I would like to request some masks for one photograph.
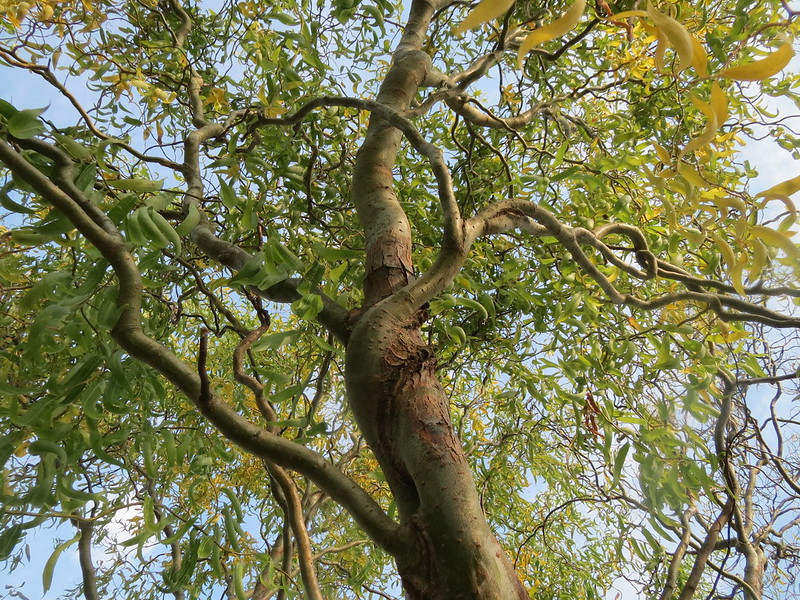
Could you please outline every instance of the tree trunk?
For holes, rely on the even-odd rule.
[[[418,329],[422,315],[403,321],[379,304],[371,309],[355,327],[347,350],[346,373],[349,399],[357,421],[383,469],[396,500],[401,521],[414,543],[414,551],[407,556],[396,556],[404,587],[410,599],[429,600],[449,599],[492,600],[528,599],[528,595],[519,581],[507,556],[488,526],[465,455],[451,424],[448,398],[434,373],[435,359],[432,349],[423,342]]]
[[[414,600],[505,600],[529,598],[505,553],[488,526],[467,460],[451,423],[448,398],[435,375],[435,351],[424,343],[419,328],[426,315],[422,309],[399,301],[381,302],[413,281],[411,226],[394,192],[393,171],[402,139],[401,132],[374,113],[354,167],[353,198],[365,235],[366,251],[364,316],[357,322],[347,347],[346,372],[348,395],[356,420],[382,468],[396,500],[401,521],[415,550],[407,555],[395,557],[407,596]],[[432,71],[430,57],[420,50],[435,7],[429,1],[413,2],[407,25],[376,101],[398,112],[406,110]]]

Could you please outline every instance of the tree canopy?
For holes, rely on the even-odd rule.
[[[595,0],[270,0],[1,0],[0,64],[4,72],[35,77],[47,90],[40,103],[21,105],[7,89],[0,104],[0,558],[10,573],[25,563],[30,536],[57,531],[41,580],[47,590],[63,553],[78,551],[83,583],[64,595],[88,598],[219,598],[600,599],[610,597],[777,599],[796,595],[800,552],[800,479],[798,397],[800,247],[796,245],[798,172],[766,190],[752,184],[757,172],[743,154],[750,140],[773,139],[776,154],[800,160],[796,115],[776,112],[777,103],[798,108],[800,78],[790,69],[799,10],[780,0]]]

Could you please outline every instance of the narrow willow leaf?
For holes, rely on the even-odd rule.
[[[743,284],[743,272],[747,265],[747,255],[743,253],[729,271],[729,275],[732,283],[737,293],[743,296],[746,294]]]
[[[200,223],[201,217],[199,210],[196,204],[193,201],[189,206],[188,212],[185,218],[175,229],[178,235],[185,236],[187,235]]]
[[[750,233],[768,246],[776,247],[782,249],[791,259],[800,260],[800,248],[786,235],[778,231],[765,226],[754,225],[750,227]]]
[[[757,194],[756,197],[764,197],[766,200],[787,198],[800,190],[800,176],[798,176],[782,182],[772,187]]]
[[[678,171],[681,176],[695,188],[707,188],[709,184],[695,167],[685,162],[681,161],[678,165]]]
[[[630,441],[622,446],[616,455],[613,467],[613,480],[611,485],[611,489],[615,488],[619,481],[621,476],[623,467],[624,467],[627,455],[630,449]]]
[[[613,21],[622,20],[633,17],[647,17],[648,15],[647,11],[637,10],[631,10],[627,11],[622,11],[622,12],[610,15],[607,19]]]
[[[681,229],[681,232],[688,241],[696,246],[700,246],[704,242],[706,238],[705,234],[701,231],[690,227],[685,227]]]
[[[728,274],[735,289],[741,295],[745,295],[742,280],[742,270],[744,265],[741,261],[737,261],[735,253],[731,246],[719,235],[715,235],[714,240],[722,258],[727,267]]]
[[[720,72],[718,76],[744,81],[758,81],[766,79],[776,74],[782,70],[788,65],[794,54],[792,46],[792,41],[787,39],[781,47],[762,59],[729,67]]]
[[[40,134],[44,131],[44,124],[37,118],[43,109],[27,109],[18,112],[9,119],[7,125],[7,130],[10,135],[19,139],[28,139]]]
[[[677,71],[680,72],[689,67],[692,63],[694,54],[692,36],[680,22],[660,12],[653,6],[651,2],[647,3],[647,12],[656,27],[664,34],[675,49],[680,59]]]
[[[717,116],[711,105],[693,97],[693,102],[698,108],[707,118],[706,127],[700,135],[692,139],[683,150],[681,154],[692,152],[708,145],[714,138],[718,129]]]
[[[61,554],[70,546],[79,540],[81,536],[79,531],[74,537],[56,546],[55,550],[48,559],[44,567],[42,575],[42,580],[43,592],[46,594],[51,587],[54,570],[57,562]]]
[[[748,269],[748,280],[752,283],[757,280],[767,262],[767,249],[764,243],[757,239],[753,239],[751,244],[752,254],[752,260]]]
[[[707,68],[708,57],[704,47],[700,39],[696,36],[690,33],[690,37],[692,42],[692,48],[693,52],[691,64],[699,76],[706,77],[708,73]]]
[[[656,37],[657,42],[654,57],[654,64],[656,71],[661,72],[664,70],[664,58],[668,44],[667,39],[663,32],[659,29],[655,28],[654,34]]]
[[[162,189],[164,183],[164,179],[158,180],[134,179],[119,179],[115,180],[108,180],[107,183],[109,187],[120,190],[131,191],[140,193],[149,192],[156,192]]]
[[[669,153],[664,147],[654,141],[652,144],[655,150],[658,157],[663,163],[668,164],[672,162],[671,157]]]
[[[586,0],[575,0],[574,4],[557,20],[549,24],[539,28],[530,33],[521,44],[518,53],[518,63],[520,68],[522,68],[524,59],[528,52],[535,47],[540,44],[564,35],[574,29],[585,10]]]
[[[735,264],[735,256],[733,251],[730,245],[723,239],[719,235],[715,235],[714,238],[716,245],[720,252],[721,257],[726,264],[729,269]]]
[[[506,13],[514,4],[514,0],[482,0],[467,16],[454,31],[454,35],[459,35],[468,30],[499,17]]]
[[[717,82],[712,82],[710,104],[716,118],[718,128],[722,127],[728,117],[728,99],[724,92]]]

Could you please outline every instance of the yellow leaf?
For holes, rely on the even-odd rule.
[[[656,153],[658,157],[663,163],[667,164],[671,163],[671,157],[668,151],[662,146],[657,143],[653,142],[652,144],[655,149]]]
[[[680,59],[677,71],[681,72],[692,64],[694,54],[692,36],[680,22],[660,12],[648,1],[647,8],[647,12],[656,27],[664,34],[675,49]]]
[[[717,124],[718,128],[722,126],[728,117],[728,99],[724,92],[716,81],[712,83],[711,94],[711,107],[716,117]]]
[[[654,58],[654,64],[657,72],[662,72],[664,69],[664,57],[668,46],[667,39],[664,34],[660,29],[656,28],[655,31],[657,42]]]
[[[499,17],[505,14],[514,4],[514,0],[482,0],[465,18],[454,31],[454,35],[459,35],[468,30]]]
[[[748,270],[748,280],[752,283],[757,280],[767,261],[767,249],[763,242],[757,239],[753,239],[751,247],[752,251],[752,260]]]
[[[770,77],[778,73],[787,66],[794,54],[791,40],[787,39],[782,46],[762,59],[730,67],[719,73],[719,76],[744,81],[759,81]]]
[[[737,293],[741,295],[745,295],[742,279],[742,274],[746,257],[739,261],[736,260],[736,256],[730,245],[719,235],[715,235],[714,238],[716,246],[719,250],[721,257],[726,264],[729,276],[732,284]]]
[[[697,188],[706,188],[709,184],[695,167],[682,161],[678,164],[678,171],[688,183]]]
[[[574,29],[585,10],[586,0],[575,0],[574,4],[559,18],[555,21],[549,24],[532,31],[525,39],[520,46],[518,53],[518,63],[520,68],[522,68],[524,58],[529,51],[540,44],[564,35]]]
[[[39,13],[37,17],[39,21],[45,22],[49,20],[53,17],[54,13],[54,8],[48,4],[45,4],[41,6]]]
[[[734,266],[730,269],[729,274],[732,283],[737,293],[743,296],[746,294],[743,284],[743,271],[747,264],[747,255],[743,252]]]
[[[714,139],[718,127],[716,114],[711,105],[693,97],[692,101],[704,114],[707,118],[706,126],[703,132],[698,136],[692,139],[683,150],[681,154],[685,154],[697,150],[706,146]]]
[[[697,36],[690,34],[693,52],[691,64],[695,69],[698,75],[705,78],[707,75],[707,54],[703,46],[701,41]]]
[[[763,226],[754,225],[750,227],[750,233],[758,239],[768,246],[776,247],[782,249],[791,259],[800,260],[800,248],[786,235],[776,230]]]
[[[30,441],[23,441],[17,448],[14,454],[16,457],[21,458],[27,455],[27,449],[30,444]]]
[[[756,197],[762,197],[767,200],[776,199],[784,199],[800,190],[800,175],[791,179],[782,182],[756,195]]]
[[[723,260],[729,269],[733,267],[736,263],[734,251],[726,241],[718,235],[714,236],[715,243]]]
[[[127,83],[131,86],[135,87],[144,91],[150,90],[150,84],[144,80],[135,78],[127,80]]]
[[[696,229],[688,227],[684,227],[681,231],[684,236],[688,241],[697,246],[701,245],[705,241],[706,237],[702,232]]]
[[[614,14],[608,17],[607,16],[607,20],[615,21],[619,20],[623,20],[632,17],[636,16],[640,17],[644,17],[649,16],[647,12],[640,10],[630,10]]]

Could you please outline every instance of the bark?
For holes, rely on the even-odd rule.
[[[395,555],[406,595],[413,600],[464,599],[483,600],[529,598],[505,553],[488,526],[466,457],[451,422],[448,397],[435,375],[436,354],[423,340],[419,329],[426,316],[412,295],[397,292],[413,282],[411,227],[394,192],[392,173],[403,134],[374,111],[354,169],[353,196],[366,239],[365,312],[354,328],[347,345],[346,378],[349,399],[356,420],[382,468],[396,500],[401,521],[411,550]],[[412,4],[409,21],[376,101],[399,113],[406,110],[432,71],[430,57],[420,50],[426,30],[436,7],[431,2],[419,1]]]
[[[355,416],[380,464],[396,498],[401,522],[412,545],[412,551],[396,556],[399,570],[408,597],[414,600],[462,599],[489,600],[528,598],[504,551],[488,526],[468,463],[450,420],[448,398],[435,376],[435,356],[419,335],[419,319],[399,320],[379,303],[355,327],[347,352],[347,373],[348,393]]]

